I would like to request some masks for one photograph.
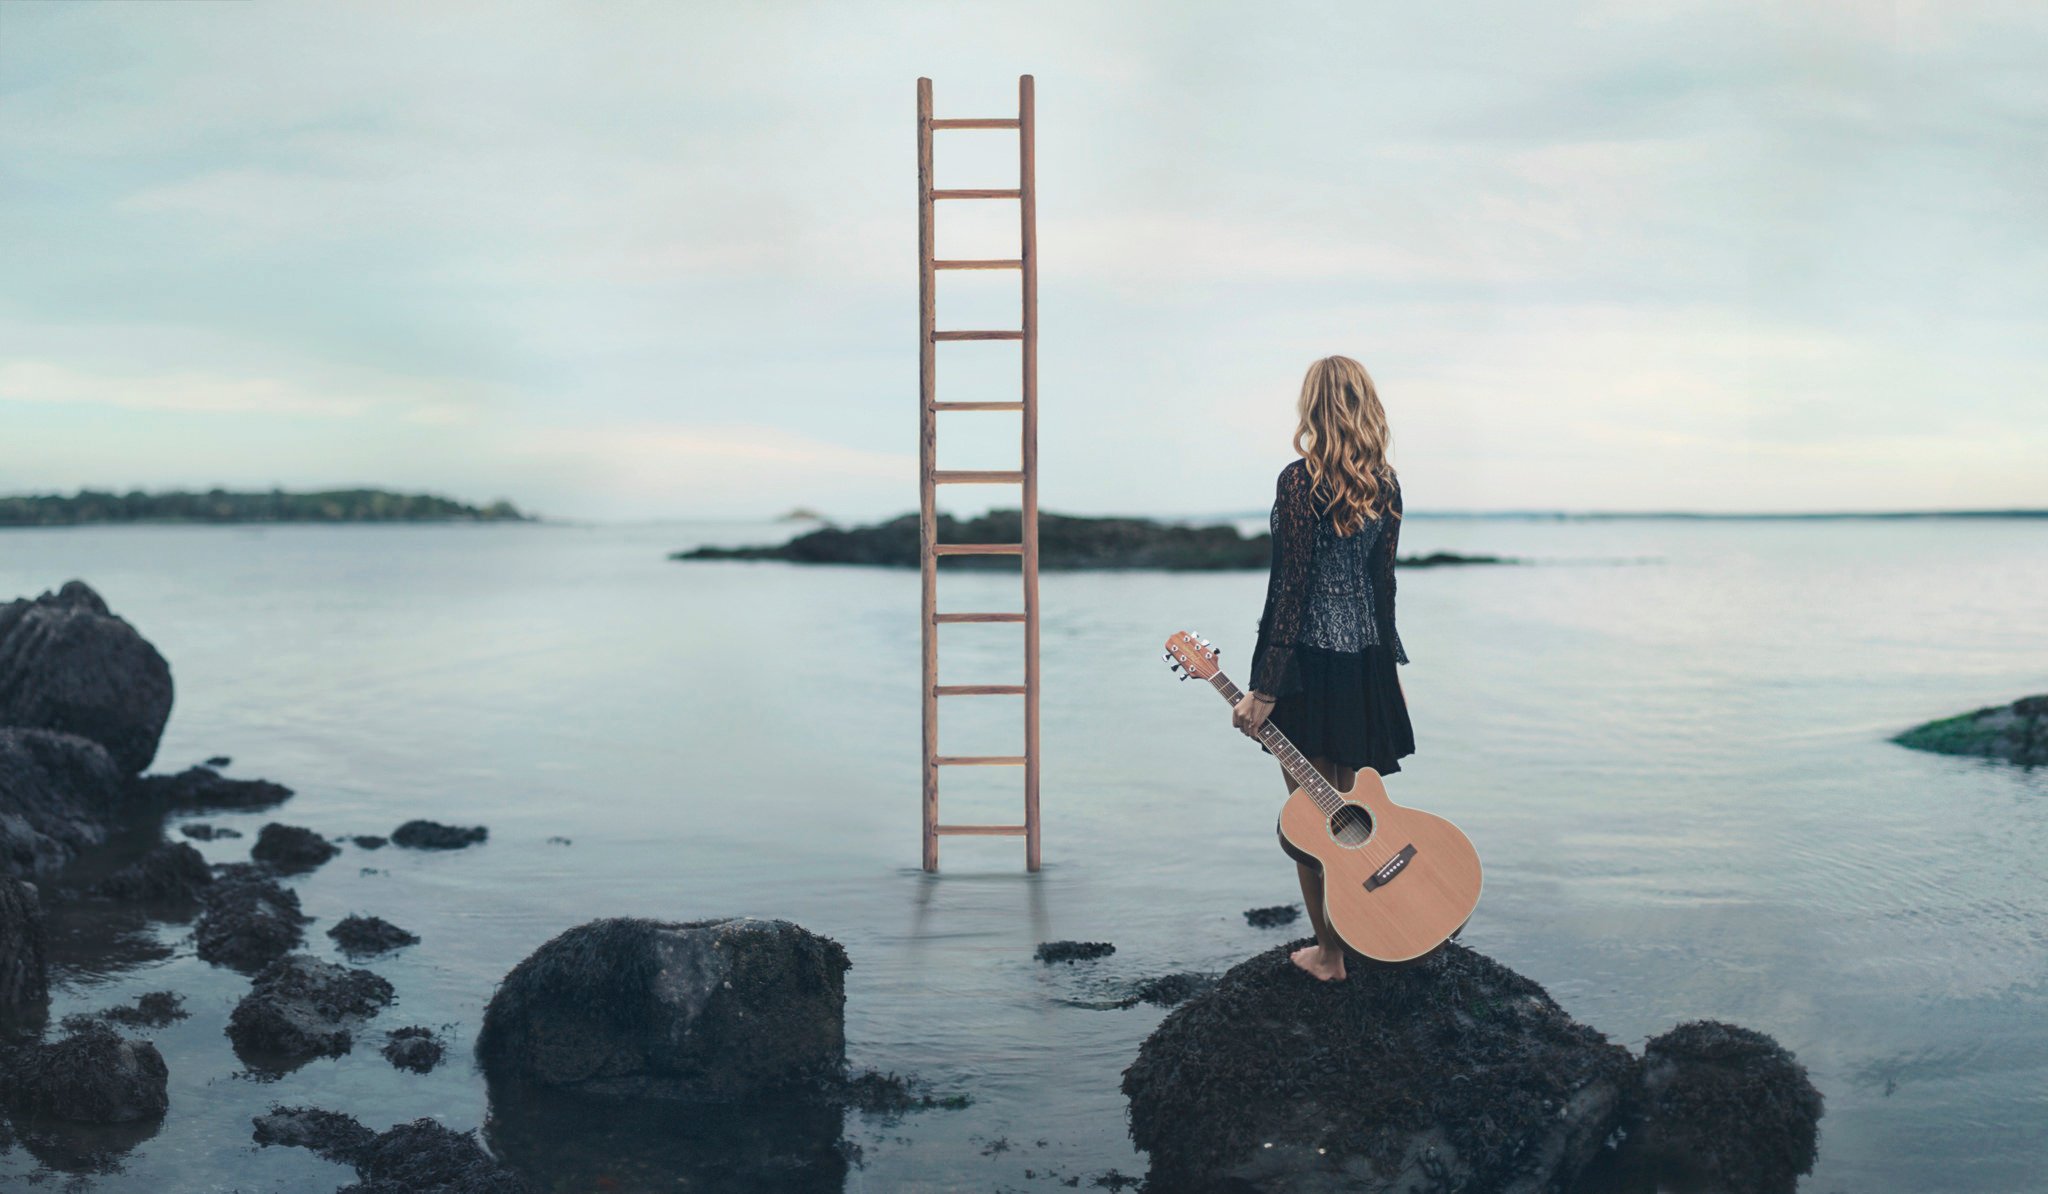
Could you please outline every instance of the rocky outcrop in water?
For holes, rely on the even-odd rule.
[[[1040,944],[1034,951],[1035,960],[1045,964],[1069,963],[1106,957],[1115,953],[1115,945],[1106,942],[1055,941]]]
[[[2008,705],[1983,708],[1970,713],[1926,723],[1896,735],[1892,741],[1912,748],[1946,754],[1996,758],[2029,766],[2048,764],[2048,694],[2025,697]]]
[[[69,1034],[55,1042],[29,1044],[0,1059],[0,1097],[20,1115],[47,1116],[80,1123],[119,1124],[162,1118],[168,1107],[168,1068],[155,1046],[149,1042],[124,1038],[104,1022],[83,1018],[68,1023]]]
[[[417,935],[378,917],[350,914],[328,930],[328,936],[337,942],[342,951],[352,957],[364,957],[383,953],[420,942]]]
[[[214,881],[212,870],[195,848],[184,842],[159,842],[138,860],[114,872],[96,886],[97,893],[112,899],[134,902],[169,903],[190,903],[200,899]]]
[[[349,1115],[319,1108],[278,1108],[254,1120],[253,1138],[257,1144],[305,1147],[329,1159],[354,1167],[363,1182],[347,1188],[350,1194],[531,1194],[532,1186],[483,1150],[473,1132],[457,1132],[431,1119],[419,1119],[376,1134]]]
[[[483,842],[488,838],[488,829],[482,826],[464,827],[451,826],[428,820],[412,820],[398,827],[389,839],[392,844],[407,848],[429,850],[452,850]]]
[[[475,1050],[489,1076],[596,1095],[664,1098],[703,1102],[752,1100],[838,1078],[844,1066],[843,975],[850,963],[839,944],[786,921],[739,918],[678,923],[617,917],[578,925],[544,944],[508,974],[487,1005]]]
[[[110,824],[124,801],[124,777],[110,754],[97,743],[77,735],[44,729],[0,727],[0,878],[48,878],[64,868],[79,852],[105,843]]]
[[[231,811],[253,811],[274,806],[293,795],[292,789],[270,781],[230,779],[208,766],[194,766],[173,774],[139,776],[133,785],[138,799],[166,812]]]
[[[1413,967],[1390,967],[1354,959],[1347,981],[1322,983],[1292,965],[1287,955],[1307,940],[1256,954],[1170,1014],[1144,1043],[1124,1077],[1132,1139],[1151,1156],[1153,1182],[1174,1190],[1396,1191],[1465,1189],[1536,1194],[1568,1181],[1588,1163],[1621,1116],[1637,1076],[1630,1053],[1567,1016],[1538,985],[1454,942]]]
[[[238,1054],[246,1060],[294,1062],[317,1056],[338,1056],[352,1049],[352,1030],[393,1000],[392,984],[370,971],[348,968],[299,953],[277,959],[257,975],[248,994],[235,1007],[226,1030]]]
[[[1271,565],[1270,536],[1263,533],[1246,536],[1229,524],[1197,526],[1138,518],[1068,516],[1039,512],[1039,565],[1045,570],[1122,569],[1183,570],[1265,569]],[[918,568],[921,548],[919,515],[907,514],[880,524],[852,528],[824,527],[777,545],[733,547],[705,546],[670,554],[676,560],[773,560],[817,564],[846,564]],[[968,520],[941,513],[937,519],[937,540],[942,543],[1017,543],[1021,537],[1021,513],[1015,510],[997,510]],[[1409,567],[1516,562],[1493,556],[1461,556],[1438,553],[1400,561]],[[948,567],[1016,568],[1010,557],[952,556]]]
[[[390,1032],[380,1053],[395,1067],[421,1073],[429,1072],[441,1062],[445,1053],[445,1045],[430,1028],[415,1025],[403,1027]]]
[[[47,729],[76,734],[101,744],[123,770],[132,775],[145,769],[153,758],[171,708],[173,692],[169,665],[154,647],[121,618],[112,614],[101,597],[82,581],[71,580],[56,592],[0,605],[0,725]]]
[[[311,829],[274,822],[263,825],[251,850],[251,857],[284,872],[301,872],[314,869],[341,853],[339,848]]]
[[[1652,1166],[1689,1184],[1705,1183],[1745,1194],[1790,1194],[1815,1163],[1823,1098],[1791,1053],[1763,1033],[1720,1022],[1698,1021],[1680,1025],[1647,1043],[1643,1057],[1639,1121],[1631,1135],[1631,1146],[1640,1151],[1639,1166]]]
[[[203,910],[195,930],[198,957],[206,961],[246,972],[253,972],[297,948],[304,940],[303,925],[311,919],[303,914],[297,893],[281,886],[263,867],[244,863],[217,867],[215,881],[205,892]]]
[[[18,1022],[39,1022],[46,1012],[48,997],[46,926],[37,887],[26,881],[0,878],[0,1028]]]

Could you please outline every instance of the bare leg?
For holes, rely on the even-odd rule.
[[[1323,981],[1338,981],[1346,978],[1345,951],[1341,941],[1329,925],[1325,916],[1323,876],[1318,868],[1297,862],[1298,877],[1306,906],[1317,940],[1317,945],[1304,947],[1290,955],[1294,964]],[[1340,790],[1348,790],[1355,775],[1353,769],[1315,758],[1310,760],[1311,765]],[[1296,786],[1290,776],[1286,781],[1290,795]]]

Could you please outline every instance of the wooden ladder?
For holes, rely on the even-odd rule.
[[[943,835],[1023,835],[1029,872],[1040,868],[1039,781],[1039,634],[1037,476],[1037,300],[1035,238],[1033,77],[1019,77],[1019,114],[1013,118],[933,119],[931,79],[917,79],[920,264],[920,413],[923,867],[929,873],[938,869],[938,838]],[[938,683],[938,626],[953,623],[1021,623],[1025,629],[1022,685],[942,685]],[[971,340],[1013,340],[1021,343],[1021,400],[1017,401],[938,402],[936,398],[936,343]],[[935,326],[936,270],[1015,269],[1021,277],[1021,327],[1016,330],[937,330]],[[932,133],[940,129],[1016,129],[1019,143],[1019,180],[1015,189],[933,189]],[[938,698],[1020,694],[1024,703],[1024,754],[1012,756],[946,756],[938,753]],[[947,484],[1016,484],[1021,486],[1021,542],[990,544],[938,544],[935,488]],[[935,201],[1008,198],[1019,202],[1020,256],[1010,259],[935,259]],[[942,824],[938,812],[938,785],[941,766],[1022,766],[1024,778],[1024,816],[1022,825]],[[957,411],[1015,411],[1021,413],[1021,469],[940,471],[936,466],[937,415]],[[937,610],[937,564],[940,556],[1021,555],[1023,611],[942,613]]]

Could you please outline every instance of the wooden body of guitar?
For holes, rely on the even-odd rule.
[[[1415,961],[1427,956],[1464,926],[1477,904],[1482,886],[1481,864],[1472,843],[1455,824],[1439,816],[1392,802],[1377,771],[1360,770],[1350,790],[1341,794],[1347,804],[1361,806],[1370,817],[1369,830],[1357,824],[1357,813],[1325,814],[1305,788],[1297,788],[1282,807],[1279,830],[1290,844],[1319,861],[1323,873],[1325,914],[1330,926],[1351,950],[1373,960],[1394,963]]]

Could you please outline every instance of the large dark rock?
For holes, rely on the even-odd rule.
[[[390,842],[402,847],[429,850],[452,850],[483,842],[488,838],[488,829],[482,826],[458,827],[423,819],[409,821],[398,827],[391,835]]]
[[[1322,983],[1293,966],[1287,955],[1306,940],[1256,954],[1166,1016],[1123,1075],[1133,1140],[1151,1156],[1153,1184],[1172,1190],[1333,1191],[1483,1190],[1504,1194],[1535,1194],[1569,1182],[1592,1158],[1622,1114],[1636,1080],[1636,1062],[1626,1050],[1568,1016],[1537,984],[1455,942],[1411,967],[1384,966],[1353,957],[1346,981]]]
[[[291,789],[267,780],[229,779],[210,767],[194,766],[173,774],[156,774],[137,777],[132,785],[138,801],[165,812],[188,812],[208,810],[253,811],[273,806],[294,795]]]
[[[353,958],[375,955],[418,943],[420,939],[417,935],[379,917],[350,914],[330,928],[327,935],[335,941],[343,952]]]
[[[1698,1021],[1682,1024],[1647,1043],[1643,1059],[1640,1119],[1629,1144],[1667,1179],[1689,1186],[1704,1182],[1746,1194],[1789,1194],[1815,1163],[1823,1098],[1791,1053],[1763,1033],[1720,1022]]]
[[[56,592],[0,605],[0,724],[70,732],[102,744],[126,773],[138,773],[150,764],[172,707],[173,690],[169,665],[157,650],[124,620],[111,614],[104,601],[87,584],[73,579]]]
[[[113,758],[100,744],[76,735],[50,730],[0,726],[0,877],[33,878],[52,876],[82,851],[106,842],[110,825],[123,805],[123,775]]]
[[[1970,713],[1926,723],[1896,735],[1892,740],[1908,747],[1940,753],[1997,758],[2029,766],[2048,764],[2048,694],[2025,697],[2008,705],[1982,708]]]
[[[48,998],[46,926],[36,886],[26,881],[0,878],[0,1025],[40,1022],[46,1013]]]
[[[114,872],[97,885],[99,893],[115,900],[164,903],[188,903],[199,900],[214,880],[213,872],[200,853],[188,843],[159,842],[140,859]]]
[[[255,977],[250,992],[233,1009],[226,1031],[241,1058],[252,1063],[293,1062],[316,1056],[338,1056],[351,1050],[354,1028],[392,1001],[394,993],[390,982],[367,970],[349,968],[298,953],[277,959]]]
[[[168,1108],[168,1068],[155,1046],[149,1042],[124,1038],[104,1022],[85,1018],[69,1022],[70,1034],[52,1043],[29,1044],[0,1061],[0,1096],[20,1114],[96,1124],[119,1124],[161,1118]]]
[[[598,1095],[744,1101],[839,1079],[844,1067],[844,972],[850,963],[839,944],[784,920],[726,919],[681,923],[617,917],[590,922],[553,937],[509,973],[487,1005],[475,1049],[488,1075]]]
[[[206,961],[250,973],[296,949],[304,940],[303,925],[311,919],[303,914],[297,893],[282,886],[268,871],[252,864],[229,864],[217,868],[215,882],[204,891],[204,908],[195,930],[198,957]]]
[[[300,872],[316,868],[340,853],[340,848],[317,833],[307,828],[271,822],[263,826],[251,851],[252,858],[286,872]]]
[[[376,1134],[350,1116],[319,1108],[278,1108],[254,1119],[253,1139],[260,1145],[288,1145],[308,1148],[329,1159],[354,1167],[363,1182],[347,1188],[347,1194],[529,1194],[533,1186],[484,1151],[473,1132],[457,1132],[429,1118],[400,1124]]]

